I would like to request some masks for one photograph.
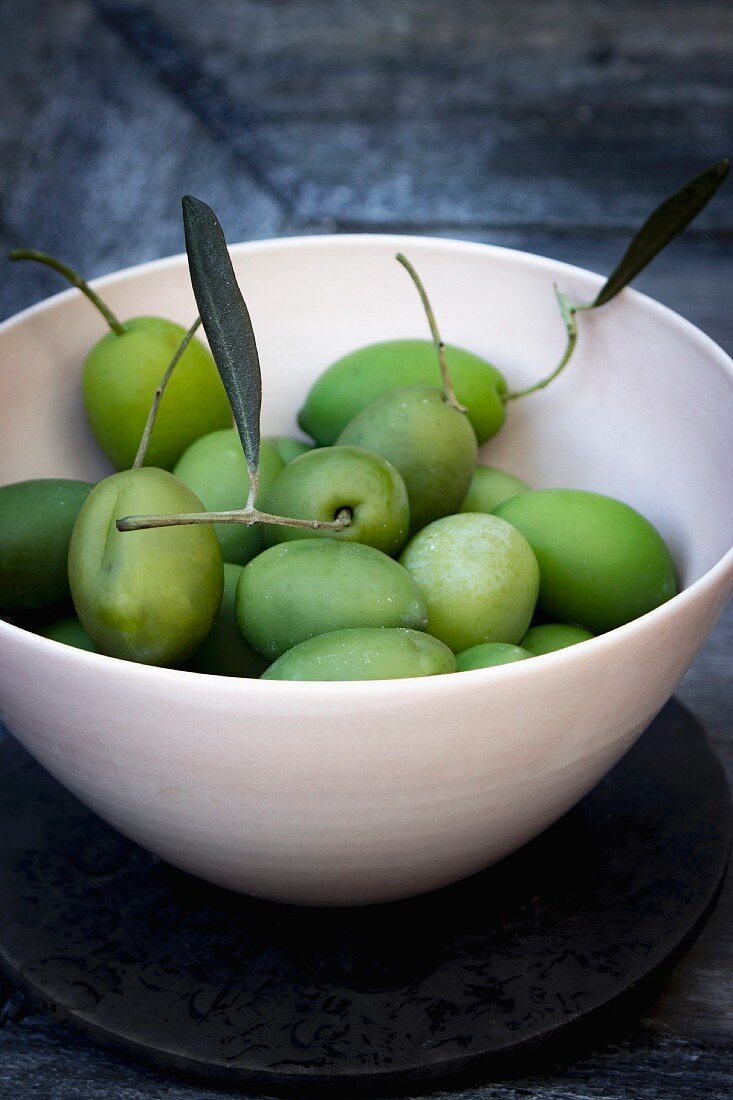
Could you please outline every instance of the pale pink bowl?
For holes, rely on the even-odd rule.
[[[698,330],[655,302],[629,291],[600,312],[582,317],[579,353],[553,388],[511,407],[506,427],[484,450],[484,460],[510,469],[537,486],[573,486],[607,492],[633,504],[659,526],[674,552],[685,590],[667,605],[594,641],[524,663],[429,679],[335,684],[241,681],[140,666],[70,648],[0,622],[0,717],[32,753],[69,789],[122,832],[184,870],[236,890],[290,902],[337,905],[384,901],[423,892],[469,875],[512,852],[565,813],[618,760],[672,693],[716,621],[733,585],[733,449],[733,368],[727,356]],[[484,354],[502,368],[516,387],[540,376],[556,360],[564,340],[551,289],[553,279],[580,301],[593,295],[599,276],[531,255],[461,242],[391,236],[341,236],[272,241],[236,246],[232,255],[258,334],[264,377],[264,432],[290,432],[307,387],[328,362],[359,344],[426,332],[416,292],[392,257],[399,248],[414,259],[430,291],[445,338]],[[84,422],[78,382],[83,357],[104,326],[88,304],[70,290],[0,326],[0,479],[5,482],[43,476],[99,477],[107,471]],[[185,258],[179,256],[107,277],[98,284],[121,316],[155,312],[188,324],[195,314]]]

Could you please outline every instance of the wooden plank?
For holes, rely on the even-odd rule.
[[[488,1081],[430,1094],[436,1100],[578,1100],[723,1100],[731,1094],[730,1048],[716,1043],[683,1042],[673,1037],[645,1035],[624,1038],[615,1032],[607,1046],[601,1042],[568,1061],[560,1060],[530,1074],[522,1072],[508,1080]],[[106,1052],[40,1018],[31,1018],[11,1031],[0,1029],[0,1095],[7,1097],[37,1097],[49,1100],[137,1100],[161,1096],[169,1100],[214,1100],[226,1095],[242,1097],[242,1092],[232,1093],[162,1075]]]
[[[542,3],[396,3],[390,0],[364,5],[353,0],[289,0],[276,6],[251,2],[209,7],[155,0],[144,5],[100,0],[98,7],[107,24],[204,123],[232,144],[256,142],[266,162],[262,172],[302,223],[328,217],[347,224],[501,225],[633,226],[667,191],[733,146],[733,117],[726,35],[731,29],[731,11],[721,3],[590,3],[578,6],[559,0]],[[733,226],[733,194],[727,194],[706,224]]]
[[[5,64],[0,64],[0,98],[13,109],[0,113],[0,251],[15,245],[33,245],[61,256],[89,276],[183,250],[180,199],[186,191],[202,194],[221,211],[231,239],[276,235],[284,228],[278,203],[260,188],[238,156],[206,131],[182,104],[162,92],[156,80],[112,33],[94,21],[89,4],[62,0],[44,8],[44,17],[29,21],[24,3],[7,4],[0,15],[0,42],[5,43]],[[0,315],[5,316],[64,287],[59,277],[32,264],[8,266],[4,261],[0,285]]]

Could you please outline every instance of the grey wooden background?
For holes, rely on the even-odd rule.
[[[0,15],[0,246],[32,245],[58,253],[91,276],[182,249],[179,196],[189,190],[213,203],[231,240],[313,232],[396,229],[503,243],[607,271],[641,217],[667,192],[712,160],[733,151],[733,8],[724,0],[485,0],[140,0],[2,0]],[[645,1016],[538,1077],[492,1082],[453,1095],[464,1100],[727,1097],[733,1093],[733,887],[729,882],[714,918]],[[11,988],[0,983],[0,1097],[212,1099],[222,1093],[160,1076],[104,1052],[49,1022]],[[699,325],[732,351],[733,185],[637,284]],[[733,617],[730,608],[679,691],[684,702],[702,719],[733,776],[731,653]],[[0,315],[5,316],[60,289],[54,276],[30,265],[13,267],[2,261]]]

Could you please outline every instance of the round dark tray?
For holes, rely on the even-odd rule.
[[[700,727],[681,706],[671,702],[609,776],[561,821],[515,855],[472,879],[412,901],[348,910],[301,909],[240,897],[178,872],[124,839],[67,793],[8,736],[0,746],[0,960],[7,973],[57,1018],[116,1048],[164,1067],[263,1091],[349,1089],[427,1088],[444,1075],[492,1069],[509,1056],[533,1053],[639,987],[689,945],[714,904],[725,869],[731,830],[729,796],[723,773]]]

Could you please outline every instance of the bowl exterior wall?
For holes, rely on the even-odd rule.
[[[497,861],[543,830],[582,797],[626,751],[672,693],[717,618],[728,592],[722,588],[700,593],[680,630],[671,604],[668,614],[587,644],[586,654],[564,651],[526,663],[446,677],[374,688],[370,704],[350,711],[347,691],[325,704],[323,693],[252,692],[244,707],[239,682],[152,670],[132,687],[126,663],[97,657],[70,666],[63,646],[28,636],[0,646],[0,692],[3,721],[43,765],[90,807],[132,839],[181,868],[222,886],[281,901],[325,905],[363,904],[407,897],[457,880]]]
[[[698,652],[730,593],[733,571],[731,507],[733,378],[727,357],[700,333],[654,303],[626,290],[611,306],[585,317],[577,357],[556,384],[531,399],[513,403],[506,428],[484,448],[483,461],[505,467],[535,485],[588,487],[628,500],[660,527],[674,552],[686,590],[668,604],[615,632],[567,650],[500,668],[411,681],[319,685],[235,680],[136,666],[61,645],[0,622],[0,717],[42,764],[95,811],[127,835],[179,867],[226,887],[292,903],[339,905],[394,900],[447,884],[503,858],[561,816],[616,762],[666,701]],[[429,287],[445,337],[502,364],[514,386],[527,385],[557,359],[564,338],[550,286],[554,278],[578,301],[590,299],[601,281],[597,276],[521,253],[458,242],[394,237],[340,237],[257,243],[233,248],[234,261],[258,333],[264,380],[263,431],[287,433],[308,386],[328,362],[361,343],[425,332],[419,300],[392,256],[401,249],[414,259]],[[102,477],[106,471],[85,423],[78,391],[82,358],[104,326],[76,292],[68,292],[0,326],[0,481],[43,476]],[[183,256],[103,279],[103,292],[120,316],[159,311],[187,325],[196,312]]]

